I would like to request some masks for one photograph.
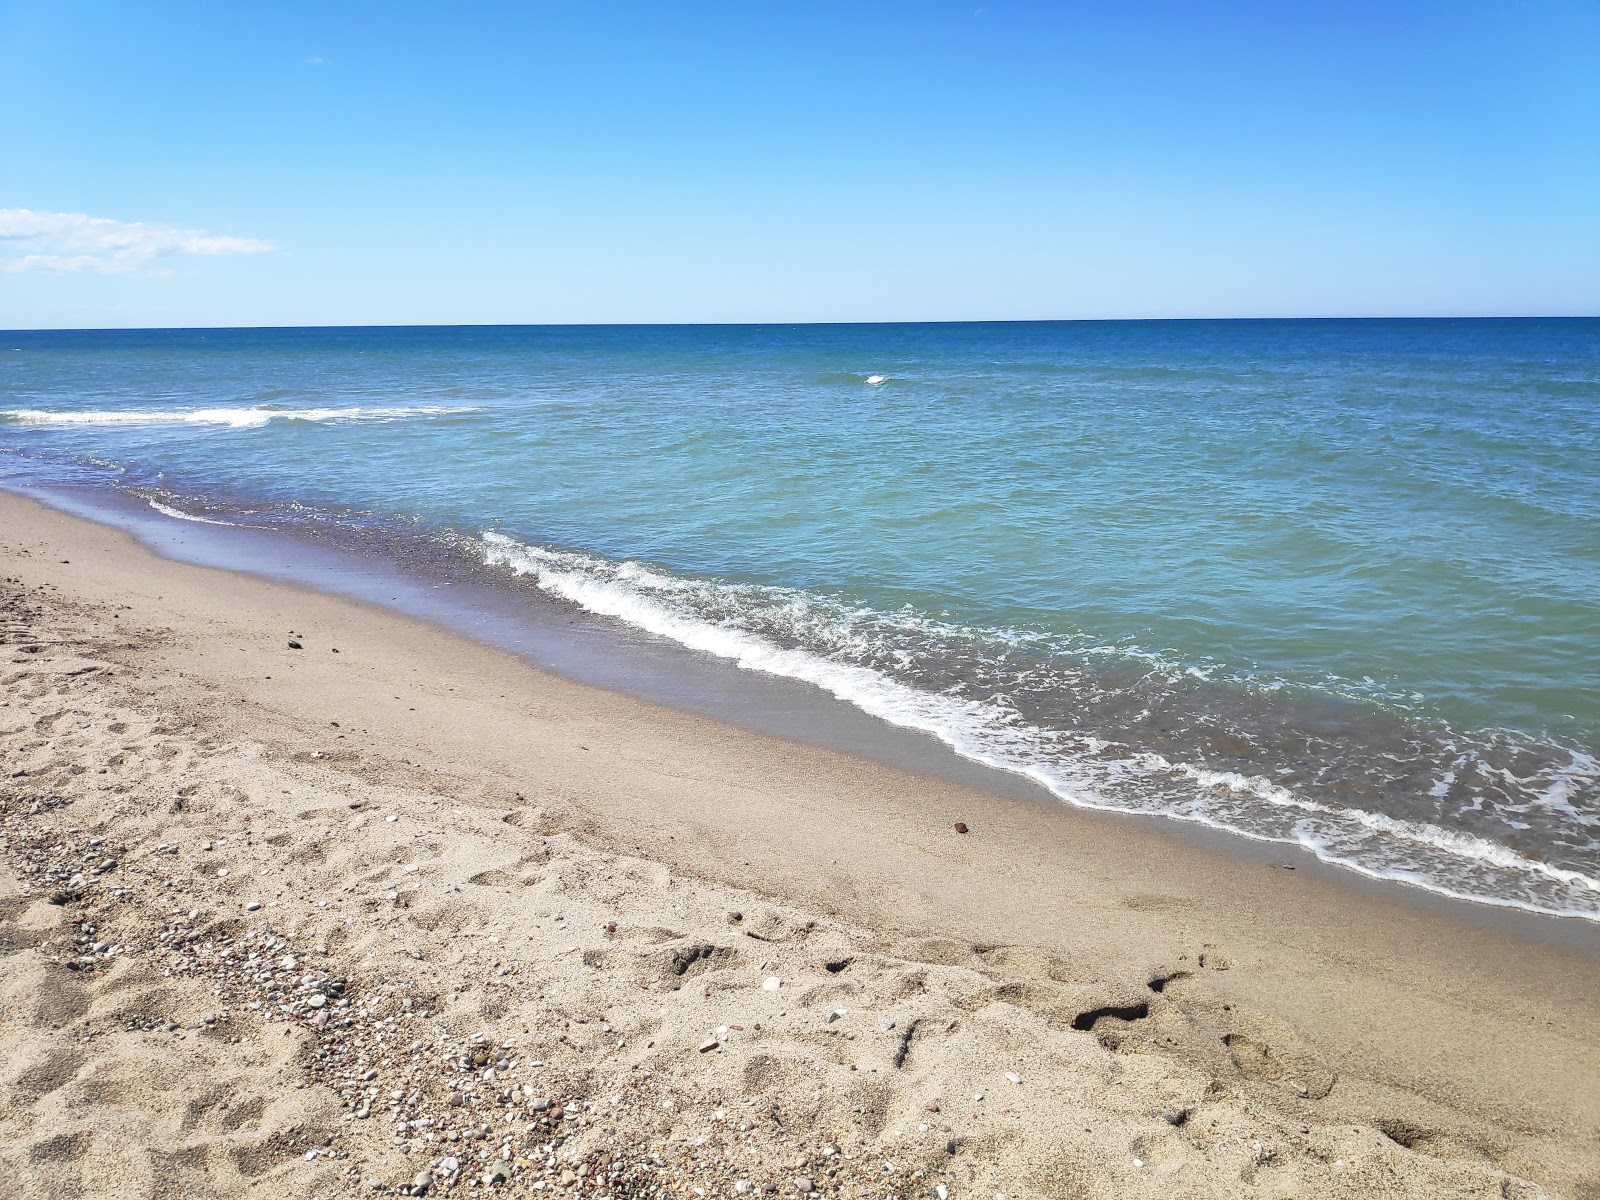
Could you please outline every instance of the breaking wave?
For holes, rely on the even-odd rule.
[[[71,426],[133,426],[177,425],[220,426],[242,429],[263,427],[274,421],[300,421],[318,423],[392,421],[467,413],[478,411],[475,407],[415,406],[314,408],[296,409],[249,406],[245,407],[219,407],[184,410],[115,410],[54,411],[25,409],[0,411],[0,423],[16,425]]]
[[[879,719],[933,735],[963,757],[1035,780],[1061,799],[1077,806],[1184,820],[1256,839],[1302,846],[1322,860],[1375,877],[1405,882],[1456,898],[1600,921],[1600,881],[1585,872],[1540,861],[1487,837],[1337,803],[1277,781],[1269,767],[1251,772],[1220,770],[1090,731],[1038,723],[1018,705],[1011,686],[972,686],[926,667],[941,658],[962,663],[961,679],[1001,673],[997,665],[1029,639],[1027,634],[965,628],[910,611],[888,613],[796,589],[675,576],[641,564],[527,544],[497,532],[485,532],[478,546],[485,564],[509,569],[551,595],[747,669],[807,682]],[[1527,802],[1572,810],[1563,800],[1572,788],[1600,785],[1600,762],[1563,747],[1545,772],[1525,780]],[[1033,659],[1032,673],[1048,673],[1052,692],[1074,695],[1093,717],[1093,671],[1046,656]],[[1181,685],[1186,668],[1169,671]]]
[[[228,527],[235,527],[236,523],[202,516],[185,512],[154,499],[146,497],[147,503],[157,511],[167,516],[181,520],[212,525]]]

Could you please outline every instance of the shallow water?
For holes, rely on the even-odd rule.
[[[1600,918],[1600,321],[1476,320],[8,333],[0,339],[0,441],[15,472],[100,479],[192,519],[287,526],[342,540],[427,543],[463,570],[515,575],[527,586],[750,668],[808,681],[890,721],[924,730],[972,758],[1030,776],[1073,803],[1170,816],[1307,846],[1327,860],[1479,900]]]

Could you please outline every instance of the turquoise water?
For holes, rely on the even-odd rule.
[[[1305,845],[1330,861],[1480,900],[1600,918],[1600,320],[1149,322],[758,327],[483,328],[11,333],[0,335],[0,448],[13,475],[93,477],[190,517],[447,543],[465,564],[752,668],[808,680],[887,720],[924,729],[973,758],[1032,776],[1069,802],[1172,817]]]

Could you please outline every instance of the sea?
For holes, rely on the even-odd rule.
[[[1066,803],[1298,846],[1332,865],[1473,901],[1600,921],[1600,320],[1575,318],[957,323],[839,325],[223,329],[0,333],[0,486],[102,490],[169,519],[227,530],[269,529],[482,582],[520,606],[595,620],[753,674],[813,689]]]

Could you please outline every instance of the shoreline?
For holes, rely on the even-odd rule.
[[[426,567],[269,526],[242,525],[177,514],[140,495],[105,486],[23,483],[0,482],[0,490],[126,533],[163,558],[196,566],[231,570],[373,606],[506,652],[561,678],[789,741],[825,748],[1053,811],[1064,808],[1112,823],[1125,822],[1134,835],[1173,839],[1234,859],[1309,872],[1354,891],[1415,908],[1417,912],[1482,924],[1515,937],[1543,941],[1600,957],[1600,920],[1446,891],[1433,884],[1385,875],[1355,864],[1322,858],[1309,846],[1169,815],[1073,804],[1027,774],[969,758],[931,734],[880,718],[805,681],[746,669],[536,591],[455,576],[435,562]]]
[[[960,1195],[1213,1195],[1253,1178],[1327,1195],[1429,1195],[1448,1185],[1483,1195],[1581,1194],[1600,1183],[1600,948],[1571,921],[1526,917],[1563,930],[1548,941],[1450,911],[1465,902],[1405,903],[1395,885],[1352,886],[1331,869],[1288,871],[1148,828],[1151,821],[1035,804],[567,680],[502,651],[387,610],[278,582],[165,560],[121,533],[0,492],[0,525],[18,610],[32,603],[45,621],[93,624],[96,668],[58,677],[47,664],[84,653],[64,648],[8,656],[19,695],[44,679],[86,713],[111,704],[181,716],[163,737],[255,803],[248,812],[205,809],[212,824],[276,823],[339,849],[308,860],[302,880],[264,839],[246,870],[303,899],[344,847],[394,830],[350,825],[349,803],[312,808],[261,785],[266,773],[329,795],[402,797],[458,836],[428,838],[418,876],[505,874],[482,857],[583,860],[587,874],[636,874],[641,912],[683,896],[703,923],[735,892],[777,913],[772,940],[726,923],[696,935],[695,979],[718,996],[760,991],[761,954],[798,956],[783,969],[815,973],[808,1021],[791,1033],[771,1014],[766,1049],[677,1055],[633,1049],[654,1074],[721,1070],[720,1084],[790,1107],[848,1058],[828,1007],[884,1006],[907,976],[922,973],[928,1033],[942,1020],[965,1028],[924,1063],[872,1064],[886,1121],[863,1134],[862,1154],[879,1155],[889,1131],[915,1142],[922,1177],[891,1182],[925,1195],[937,1170]],[[25,727],[5,717],[8,759],[25,760],[23,780],[73,795],[73,821],[98,807],[103,826],[156,826],[188,856],[198,835],[147,778],[105,796],[83,758],[115,753],[119,735],[88,734],[64,749],[42,710]],[[1073,1091],[1031,1108],[1020,1132],[980,1114],[963,1152],[918,1112],[996,1045],[1046,1056],[1024,1074]],[[417,921],[384,909],[423,965],[438,960],[461,924],[527,921],[512,878],[477,883],[483,914]],[[705,1021],[667,1016],[660,990],[604,1006],[681,1034]],[[582,931],[603,944],[565,967],[570,988],[606,973],[602,921]],[[1207,1107],[1234,1138],[1183,1134]],[[394,848],[367,853],[367,871],[401,870]],[[807,1128],[834,1137],[848,1114],[826,1110]],[[822,963],[796,931],[809,922],[832,956]],[[212,905],[239,907],[236,887],[210,881]],[[42,927],[52,916],[36,897],[14,908]],[[25,1105],[0,1110],[16,1145]],[[496,846],[533,830],[546,846]],[[1002,1077],[976,1090],[1033,1092]],[[596,899],[582,888],[557,903],[575,909]],[[1072,1190],[1050,1191],[1049,1181],[1070,1166]],[[1275,1161],[1261,1162],[1251,1139],[1274,1146]],[[1166,1120],[1180,1092],[1192,1115]],[[896,1040],[870,1024],[851,1037]],[[345,891],[366,877],[344,863]],[[227,762],[199,752],[233,746]]]

